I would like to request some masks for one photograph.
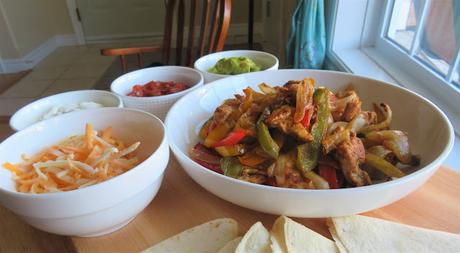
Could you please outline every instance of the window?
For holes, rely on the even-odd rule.
[[[414,2],[421,2],[416,0],[415,1],[394,1],[392,10],[386,34],[386,37],[392,41],[397,44],[408,52],[411,50],[413,43],[415,46],[415,29],[417,28],[417,24],[420,23],[420,8],[415,8]]]
[[[389,2],[391,9],[386,27],[385,38],[403,50],[410,57],[434,71],[438,75],[445,81],[451,84],[458,85],[458,68],[460,28],[460,17],[455,15],[456,9],[460,13],[460,3],[455,0],[394,0]]]
[[[328,51],[326,63],[338,69],[398,84],[414,91],[428,98],[442,109],[448,116],[453,124],[458,136],[460,136],[460,71],[459,57],[460,35],[460,0],[326,0],[326,7],[328,30]]]
[[[379,33],[376,37],[375,43],[370,51],[375,51],[369,55],[381,54],[381,57],[372,58],[377,62],[403,85],[415,91],[428,98],[444,110],[453,124],[458,136],[460,132],[460,107],[458,103],[460,99],[459,65],[460,27],[460,1],[456,0],[385,0],[381,8],[383,14],[379,23]],[[386,65],[381,62],[387,61]]]
[[[460,169],[460,160],[457,155],[460,151],[460,66],[459,62],[460,28],[460,0],[325,0],[328,49],[327,53],[326,66],[331,69],[349,72],[401,85],[418,93],[429,99],[441,108],[451,120],[457,135],[456,141],[451,154],[446,160],[446,164],[453,168]]]

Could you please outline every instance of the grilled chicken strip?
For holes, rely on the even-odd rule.
[[[240,104],[241,104],[240,100],[236,99],[227,99],[223,104],[216,108],[213,118],[213,124],[218,125],[226,121],[232,125],[234,125],[236,119],[230,119],[230,115],[236,110],[238,110]],[[228,122],[229,119],[233,121],[234,122]]]
[[[312,135],[308,131],[301,123],[295,123],[294,118],[295,108],[285,105],[275,110],[274,110],[266,120],[266,123],[271,127],[275,127],[279,129],[286,134],[292,135],[298,138],[303,141],[312,141],[313,139]]]
[[[249,109],[241,115],[241,117],[237,120],[235,128],[245,129],[247,135],[252,136],[256,136],[256,123],[260,115],[263,111],[264,107],[260,106],[259,104],[253,103]]]
[[[332,103],[331,110],[332,115],[335,121],[344,121],[349,122],[357,116],[361,111],[361,102],[355,91],[351,90],[347,90],[338,94],[338,97],[336,101]]]
[[[347,104],[345,108],[345,110],[342,115],[342,119],[347,122],[349,122],[355,118],[361,111],[361,101],[359,100],[353,100],[353,101]]]
[[[339,162],[341,166],[344,175],[348,182],[352,183],[356,186],[362,186],[371,184],[370,178],[366,172],[360,169],[359,165],[364,162],[365,158],[365,149],[362,142],[358,137],[352,136],[349,141],[345,141],[338,146],[335,156]]]

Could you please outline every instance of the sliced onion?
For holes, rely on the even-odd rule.
[[[215,155],[211,154],[198,144],[193,148],[191,149],[190,154],[193,160],[198,160],[211,164],[220,164],[220,157],[219,157]]]

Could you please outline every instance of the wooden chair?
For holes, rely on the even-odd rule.
[[[162,65],[169,65],[172,36],[172,29],[175,9],[178,2],[176,17],[177,32],[176,39],[176,52],[174,64],[177,65],[191,66],[196,58],[200,57],[209,53],[221,51],[222,50],[227,36],[230,22],[232,0],[201,0],[202,14],[197,48],[195,45],[195,29],[197,9],[197,0],[187,0],[190,4],[190,9],[187,44],[185,48],[185,60],[183,65],[182,56],[184,45],[184,31],[185,5],[184,0],[165,0],[166,12],[164,34],[163,42],[162,46],[155,46],[101,49],[101,54],[105,56],[120,56],[123,73],[126,73],[127,69],[126,55],[137,55],[137,64],[139,68],[143,68],[143,61],[142,56],[144,53],[162,51]]]

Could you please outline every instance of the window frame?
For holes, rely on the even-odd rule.
[[[411,57],[400,46],[385,38],[389,19],[391,16],[393,0],[326,0],[326,15],[328,34],[327,56],[326,65],[339,70],[370,77],[408,88],[427,98],[437,105],[447,114],[454,126],[458,137],[460,132],[460,106],[456,105],[456,101],[460,101],[460,89],[454,85],[446,82],[436,71]],[[458,56],[456,62],[458,65]]]

